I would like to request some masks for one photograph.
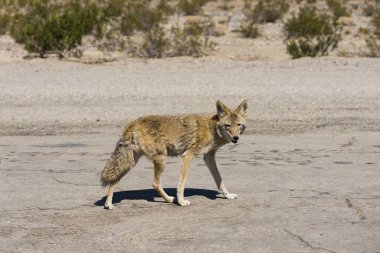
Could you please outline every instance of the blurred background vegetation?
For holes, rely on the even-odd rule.
[[[124,51],[135,57],[158,58],[180,56],[191,56],[198,57],[211,54],[217,45],[211,37],[224,36],[229,29],[232,9],[242,14],[238,28],[231,30],[243,38],[255,39],[261,36],[266,24],[273,23],[280,24],[283,28],[283,44],[287,52],[292,58],[324,56],[337,48],[343,37],[349,33],[343,29],[351,19],[354,12],[369,20],[365,27],[360,27],[358,32],[364,36],[367,48],[365,56],[380,57],[380,0],[353,1],[345,0],[243,0],[239,1],[227,0],[107,0],[103,1],[87,0],[49,0],[0,0],[0,35],[8,34],[18,43],[22,44],[27,51],[45,57],[52,53],[77,57],[81,57],[82,53],[79,48],[84,42],[92,44],[101,50],[110,51]],[[211,3],[219,9],[213,15],[205,14],[204,9]]]

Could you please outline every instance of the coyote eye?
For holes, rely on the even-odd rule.
[[[241,124],[237,124],[238,127],[241,127],[243,125]]]
[[[229,124],[225,124],[225,128],[227,129],[231,127],[230,126]]]

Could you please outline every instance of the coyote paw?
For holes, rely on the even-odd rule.
[[[225,196],[224,197],[227,199],[237,199],[237,194],[227,193],[223,195]]]
[[[191,203],[189,202],[191,201],[185,200],[178,201],[177,199],[176,203],[181,206],[190,206]]]
[[[174,203],[175,202],[175,198],[173,197],[169,197],[169,199],[165,199],[166,202],[169,203]]]
[[[104,207],[104,209],[111,210],[113,209],[113,204],[105,204]]]

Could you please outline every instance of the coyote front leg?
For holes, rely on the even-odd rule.
[[[237,194],[235,194],[229,193],[224,184],[221,177],[216,164],[215,157],[215,153],[214,151],[210,151],[210,152],[205,154],[203,160],[204,158],[205,164],[206,164],[214,179],[220,193],[223,194],[224,197],[228,199],[235,199],[237,198]]]
[[[176,202],[181,206],[188,206],[190,205],[190,201],[186,200],[184,200],[184,191],[186,180],[187,174],[188,168],[189,170],[191,159],[192,161],[193,156],[191,153],[187,153],[183,155],[182,165],[180,178],[179,183],[177,190],[177,195]]]

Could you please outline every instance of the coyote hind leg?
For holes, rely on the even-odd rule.
[[[109,188],[106,200],[104,206],[105,210],[106,209],[112,210],[113,209],[113,205],[112,202],[113,194],[116,183],[109,185]]]
[[[166,157],[164,156],[153,157],[154,169],[154,178],[152,186],[154,187],[154,188],[165,201],[169,203],[173,203],[174,199],[174,197],[171,197],[167,195],[162,186],[161,181],[160,179],[164,169],[165,165],[165,161]]]
[[[138,152],[133,150],[133,147],[129,144],[121,140],[117,144],[115,150],[110,158],[107,163],[101,174],[100,180],[103,186],[109,185],[106,201],[104,207],[106,209],[113,209],[112,201],[114,189],[117,182],[119,182],[125,174],[129,172],[135,165],[138,161],[141,154]]]

